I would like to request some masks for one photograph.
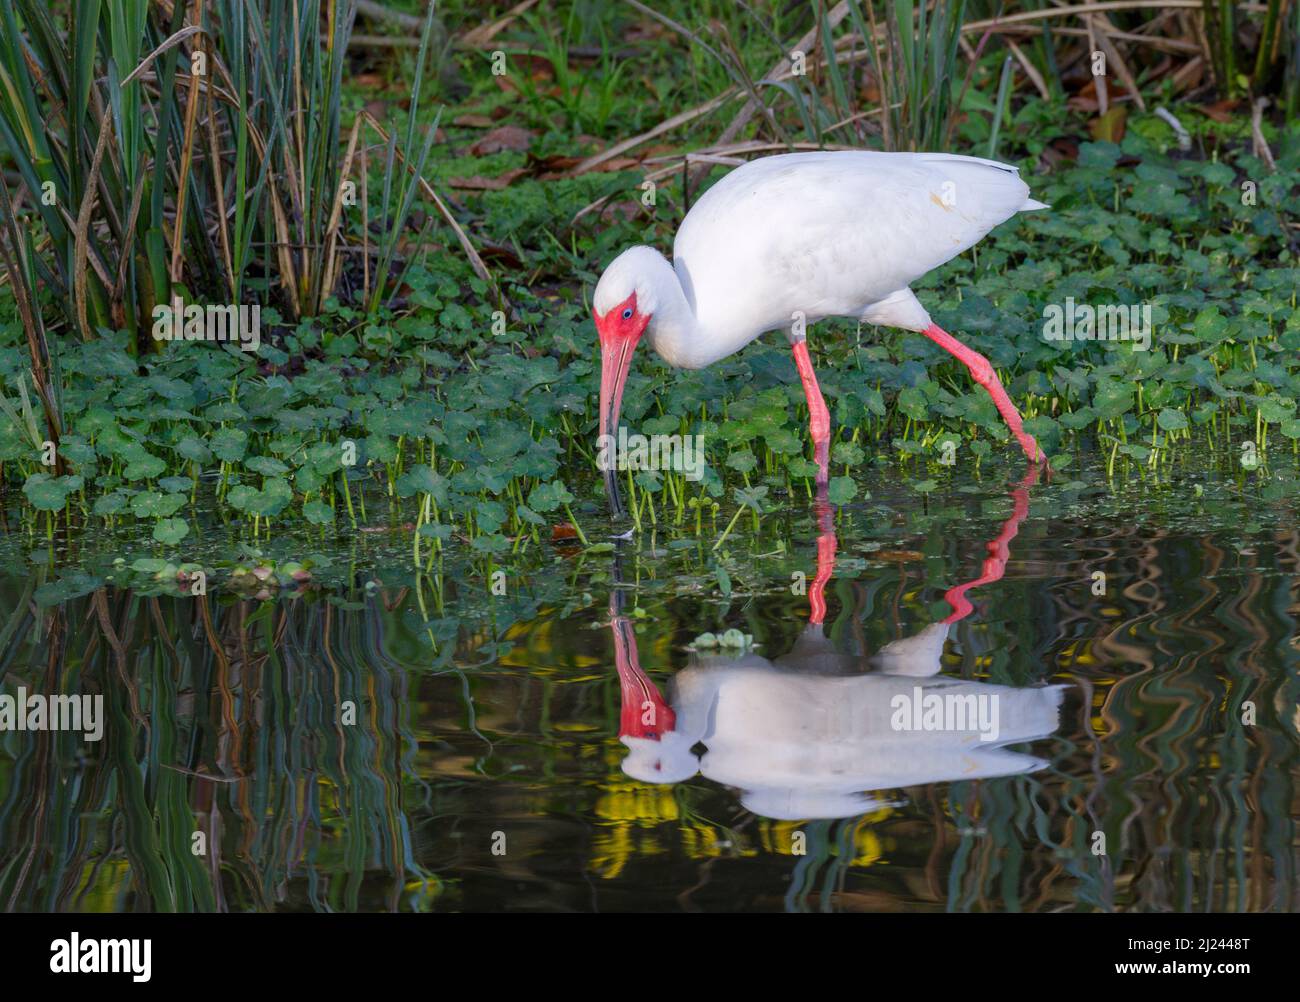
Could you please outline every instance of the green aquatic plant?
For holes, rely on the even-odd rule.
[[[342,218],[364,253],[360,285],[330,296],[330,283],[294,270],[297,303],[281,298],[261,311],[264,336],[255,354],[182,341],[142,355],[130,311],[103,309],[89,274],[88,310],[96,339],[84,345],[64,336],[67,320],[50,339],[45,396],[30,382],[34,355],[20,295],[16,314],[0,303],[0,474],[31,540],[108,530],[152,543],[160,560],[203,546],[208,525],[230,526],[258,546],[306,526],[319,545],[343,534],[396,534],[413,563],[433,567],[448,551],[512,558],[547,545],[571,527],[580,546],[602,546],[604,511],[592,490],[596,448],[594,336],[583,294],[615,249],[637,241],[668,247],[678,217],[709,176],[687,192],[676,173],[658,176],[656,205],[640,201],[646,168],[566,175],[579,126],[618,133],[655,124],[649,104],[610,86],[609,43],[635,8],[587,21],[570,8],[561,27],[543,10],[515,23],[506,77],[467,71],[457,107],[443,116],[427,100],[434,82],[422,80],[402,127],[384,134],[378,147],[366,122],[352,152],[357,180],[369,178],[369,219]],[[1183,154],[1169,126],[1157,116],[1134,111],[1121,142],[1080,142],[1076,159],[1037,160],[1046,136],[1077,125],[1068,112],[1032,98],[997,103],[999,154],[1034,170],[1034,191],[1052,210],[1017,219],[922,282],[921,295],[938,320],[991,360],[1026,416],[1026,425],[1062,471],[1097,450],[1118,480],[1172,467],[1203,450],[1246,477],[1289,465],[1300,455],[1297,272],[1292,236],[1300,179],[1295,127],[1264,125],[1276,170],[1258,157],[1243,123],[1191,122],[1197,152]],[[625,423],[646,435],[701,435],[706,464],[697,481],[676,470],[628,469],[623,475],[634,527],[708,535],[710,547],[756,532],[784,498],[813,496],[803,397],[783,345],[760,342],[702,372],[674,371],[650,357],[635,360]],[[287,242],[315,254],[331,232],[330,203],[352,135],[335,99],[357,103],[367,95],[335,84],[349,4],[307,5],[340,15],[323,41],[285,13],[256,23],[247,5],[213,4],[214,58],[259,98],[246,128],[215,94],[218,142],[244,154],[243,167],[222,175],[248,211],[224,213],[248,250],[285,243],[274,224],[272,182],[302,162],[314,182]],[[983,470],[1007,459],[998,413],[962,369],[922,338],[861,325],[819,324],[809,339],[833,421],[831,501],[839,505],[868,504],[860,484],[876,465],[889,464],[928,497],[956,466]],[[719,34],[699,36],[721,59],[691,41],[647,44],[644,56],[672,100],[738,85],[731,45],[746,67],[779,56],[779,41],[807,28],[802,13],[708,6]],[[919,34],[893,34],[876,22],[918,137],[943,128],[943,96],[927,84],[950,59],[955,6],[892,5],[889,23],[914,23]],[[136,236],[100,226],[88,234],[90,255],[169,277],[154,202],[173,179],[130,175],[115,123],[108,131],[101,209],[127,218],[131,192],[143,191]],[[827,62],[799,85],[819,89],[815,123],[854,110],[874,53],[845,44],[848,33],[871,31],[865,4],[847,4],[843,19],[812,25]],[[504,270],[492,281],[460,253],[404,254],[403,244],[424,244],[436,205],[417,177],[444,191],[457,178],[523,172],[499,190],[458,191],[454,215],[474,235],[488,237]],[[41,61],[64,50],[92,67],[130,63],[114,17],[145,17],[148,40],[163,43],[159,11],[98,13],[115,27],[65,37],[37,11],[6,26],[11,43],[34,25],[46,34],[30,43]],[[1047,340],[1047,312],[1071,302],[1151,308],[1150,344]],[[484,121],[528,110],[528,148],[474,152]],[[204,194],[214,162],[196,145],[182,244],[217,203]],[[120,84],[147,108],[169,107],[157,81],[96,76],[81,112]],[[155,137],[123,106],[144,147],[172,141],[179,163],[188,105],[183,81],[164,137]],[[982,150],[993,137],[993,108],[968,110],[953,139]],[[303,94],[290,93],[282,54],[302,39],[315,82]],[[67,171],[91,163],[99,132],[88,112],[79,117]],[[219,229],[185,261],[217,279],[226,272]],[[156,74],[179,73],[199,34],[186,35],[156,57]],[[56,317],[67,287],[42,274],[39,297]],[[763,88],[782,127],[799,134],[799,113]],[[410,67],[422,69],[440,60],[431,40],[412,45]],[[633,213],[582,214],[595,199],[632,201]],[[301,137],[291,125],[318,98],[324,112]],[[127,281],[121,294],[148,302],[150,282]],[[686,141],[707,140],[712,126],[685,126]],[[257,276],[259,285],[284,285],[277,272]],[[43,440],[57,439],[52,469]]]

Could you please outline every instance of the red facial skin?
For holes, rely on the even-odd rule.
[[[635,348],[650,321],[650,316],[637,311],[637,293],[633,292],[628,298],[608,311],[603,317],[593,309],[592,314],[598,333],[601,351],[600,420],[599,431],[601,436],[616,436],[623,392]],[[605,483],[613,514],[618,518],[625,514],[617,486],[617,471],[612,468],[604,471]]]

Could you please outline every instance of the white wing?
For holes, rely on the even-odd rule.
[[[810,322],[825,316],[856,316],[979,241],[990,230],[1022,209],[1040,208],[1013,166],[966,156],[845,151],[780,155],[756,160],[734,170],[705,193],[687,215],[675,238],[674,267],[703,329],[719,331],[768,330],[789,325],[793,311],[802,310]]]

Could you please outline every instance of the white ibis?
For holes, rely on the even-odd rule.
[[[912,282],[971,246],[1016,212],[1048,207],[1032,199],[1015,167],[979,158],[941,154],[844,151],[787,154],[757,159],[737,168],[708,190],[689,211],[675,238],[671,265],[656,249],[638,245],[622,252],[605,270],[593,294],[593,314],[601,345],[600,434],[616,435],[624,385],[636,345],[644,335],[660,356],[675,367],[699,369],[734,353],[765,332],[785,328],[807,399],[819,486],[828,478],[830,420],[807,350],[804,327],[820,319],[841,316],[922,333],[964,363],[977,383],[986,389],[1009,428],[1033,462],[1043,457],[988,360],[936,326],[910,289]],[[611,467],[603,472],[614,513],[623,514],[615,473]]]

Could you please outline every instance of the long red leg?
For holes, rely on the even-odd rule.
[[[834,513],[832,507],[820,497],[814,504],[820,531],[817,546],[817,573],[809,589],[810,612],[809,619],[810,624],[823,624],[826,612],[824,590],[833,575],[837,548],[837,540],[833,522]]]
[[[923,332],[928,337],[965,364],[975,381],[988,392],[1001,416],[1031,461],[1040,462],[1045,458],[1033,437],[1024,431],[1021,416],[1001,385],[991,364],[981,355],[963,344],[932,322]]]
[[[1036,463],[1012,492],[1013,506],[1012,514],[1003,525],[998,536],[985,545],[989,555],[983,562],[981,575],[977,578],[951,588],[945,593],[944,599],[954,611],[942,622],[951,624],[963,619],[972,612],[973,608],[965,593],[970,589],[999,580],[1003,577],[1010,554],[1009,550],[1010,542],[1016,535],[1029,510],[1028,490],[1037,483],[1039,467]]]
[[[796,364],[806,396],[810,415],[810,430],[814,445],[814,460],[818,466],[817,485],[824,485],[828,483],[830,422],[829,413],[821,393],[805,341],[801,340],[794,342],[793,351]]]

